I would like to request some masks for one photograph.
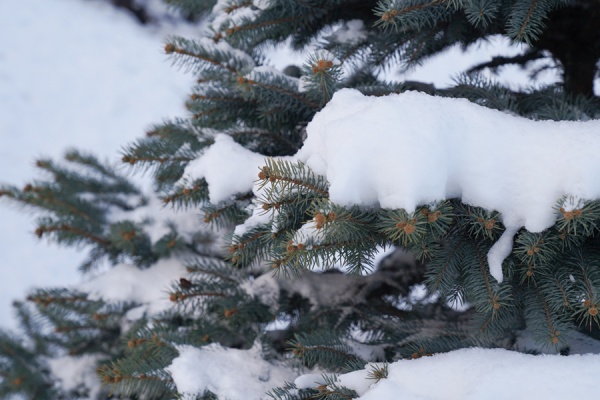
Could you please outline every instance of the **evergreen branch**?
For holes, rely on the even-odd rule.
[[[191,51],[187,50],[170,43],[165,46],[165,51],[168,55],[174,53],[190,57],[206,62],[210,64],[226,70],[230,73],[235,74],[239,74],[239,71],[229,65],[225,65],[220,61],[207,56]]]
[[[316,103],[312,102],[300,94],[289,91],[281,87],[276,86],[260,82],[255,80],[249,79],[242,77],[238,77],[238,83],[241,85],[257,86],[285,95],[294,99],[313,109],[317,110],[321,107]]]
[[[41,226],[37,228],[35,232],[38,237],[41,237],[44,233],[59,232],[68,232],[85,238],[104,247],[108,247],[111,243],[110,241],[86,231],[70,225],[64,223],[59,226]]]
[[[478,64],[470,68],[466,73],[468,74],[480,71],[489,67],[491,70],[495,70],[505,65],[511,64],[515,64],[524,65],[532,61],[540,59],[545,57],[542,51],[537,49],[527,51],[523,54],[511,57],[495,56],[489,61]]]

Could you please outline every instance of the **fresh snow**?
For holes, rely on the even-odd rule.
[[[238,144],[229,136],[224,134],[220,134],[215,137],[215,143],[198,158],[187,165],[183,176],[191,176],[206,179],[209,189],[209,200],[214,204],[231,199],[234,194],[247,192],[251,191],[255,180],[265,157],[261,155],[254,153]]]
[[[90,354],[85,354],[80,356],[64,356],[47,359],[47,361],[50,371],[56,379],[56,385],[67,391],[75,391],[79,390],[83,393],[87,392],[90,399],[94,399],[100,391],[101,385],[97,373],[97,364],[100,358],[98,355]]]
[[[294,380],[296,374],[288,368],[270,363],[264,360],[261,355],[262,349],[257,342],[250,350],[244,350],[225,348],[217,344],[212,344],[199,348],[188,346],[181,346],[179,350],[180,354],[167,369],[170,373],[179,393],[186,395],[185,399],[197,399],[196,394],[202,395],[206,390],[218,395],[219,400],[257,400],[269,398],[265,395],[271,388],[284,385],[286,381]]]
[[[141,269],[135,266],[127,264],[119,264],[91,279],[78,285],[77,289],[90,294],[90,299],[102,299],[109,302],[120,302],[131,301],[141,304],[140,308],[133,309],[128,316],[132,321],[142,317],[146,313],[153,315],[170,308],[174,305],[169,299],[167,292],[170,284],[188,275],[180,260],[172,259],[163,259],[146,269]]]
[[[527,400],[537,399],[552,400],[581,399],[594,398],[597,392],[597,374],[600,369],[600,355],[574,355],[570,356],[544,355],[535,356],[498,349],[484,349],[472,348],[410,360],[401,360],[388,365],[388,377],[377,382],[368,378],[368,374],[375,367],[382,368],[383,364],[369,364],[366,369],[338,376],[338,384],[354,390],[360,395],[359,400],[390,400],[394,399],[411,400]],[[299,387],[316,387],[324,382],[320,376],[309,375],[308,379],[301,377],[295,381]]]

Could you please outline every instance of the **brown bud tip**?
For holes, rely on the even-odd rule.
[[[312,70],[314,74],[317,74],[325,71],[333,66],[333,62],[329,60],[319,60],[314,64],[312,66]]]
[[[23,381],[23,378],[19,377],[18,377],[14,379],[11,383],[16,386],[18,386],[22,385]]]
[[[498,310],[502,307],[501,306],[499,303],[495,302],[494,302],[492,306],[494,310]]]
[[[143,380],[147,379],[147,375],[145,374],[140,374],[139,377],[139,379]]]
[[[33,186],[30,184],[28,184],[24,186],[23,191],[24,192],[31,192],[33,190]]]
[[[229,253],[234,253],[236,251],[236,247],[234,245],[230,245],[228,249]]]
[[[421,354],[420,354],[416,352],[414,352],[411,356],[412,359],[416,359],[421,358]]]
[[[206,334],[202,336],[201,339],[202,342],[207,342],[211,339],[210,338],[208,334]]]
[[[229,318],[233,316],[233,315],[237,313],[237,309],[235,307],[232,309],[227,309],[227,307],[224,311],[224,314],[225,318]]]
[[[188,188],[184,188],[182,192],[184,195],[189,196],[191,194],[191,190]]]
[[[495,219],[489,219],[491,220],[486,220],[484,226],[486,230],[492,230],[494,227],[496,222]]]
[[[558,337],[554,336],[553,336],[551,340],[553,344],[558,344],[559,342],[559,341]]]
[[[314,217],[315,223],[316,223],[316,227],[317,229],[321,229],[324,225],[326,221],[326,217],[322,214],[319,212],[317,212]]]
[[[382,14],[381,19],[382,20],[385,22],[390,22],[394,20],[398,13],[398,11],[394,9],[386,12]]]
[[[598,315],[598,309],[595,307],[591,307],[590,309],[589,307],[588,313],[592,316],[594,317]]]
[[[136,347],[136,341],[134,340],[129,340],[127,344],[129,348],[133,349],[134,348]]]
[[[172,302],[176,302],[178,300],[178,296],[177,293],[170,293],[169,298],[170,301]]]
[[[127,241],[131,241],[136,234],[136,231],[134,230],[130,230],[132,231],[121,232],[121,234],[124,240]]]
[[[286,246],[286,251],[288,252],[292,252],[296,250],[296,246],[292,245],[294,244],[291,244],[291,243]]]
[[[164,50],[165,48],[165,53],[170,54],[174,52],[175,51],[175,47],[174,45],[169,43],[170,44],[166,44]]]
[[[337,215],[334,211],[330,212],[327,216],[327,220],[330,221],[335,221],[337,217]]]
[[[176,239],[173,239],[171,240],[166,244],[167,248],[172,248],[176,245],[177,241]]]
[[[263,203],[262,208],[264,210],[268,210],[272,207],[267,203]]]
[[[298,243],[297,248],[298,250],[302,250],[304,249],[304,245],[302,243]]]
[[[43,235],[45,231],[45,227],[38,227],[35,231],[36,236],[39,238],[41,238]]]
[[[591,305],[591,301],[588,299],[584,300],[584,303],[583,303],[585,307],[589,308]]]
[[[414,225],[410,224],[406,224],[406,225],[403,229],[406,234],[410,235],[414,233],[416,228]]]
[[[264,180],[266,179],[266,174],[261,170],[260,172],[259,170],[258,177],[259,179]]]
[[[400,229],[404,229],[406,227],[407,223],[401,221],[396,224],[396,228]]]
[[[102,379],[104,383],[110,383],[112,380],[110,376],[106,375],[102,377]]]
[[[570,220],[574,218],[574,216],[573,212],[567,211],[565,211],[562,213],[565,220]]]
[[[428,222],[431,223],[436,222],[442,214],[440,211],[437,211],[433,213],[429,213],[427,216],[428,218]]]
[[[527,270],[526,275],[527,277],[531,277],[533,276],[533,272],[530,268],[530,270]]]
[[[243,84],[247,83],[248,80],[242,76],[238,76],[237,79],[238,84]]]

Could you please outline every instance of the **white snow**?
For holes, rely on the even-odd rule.
[[[352,45],[362,41],[366,39],[367,33],[364,26],[364,22],[361,20],[351,20],[346,22],[340,27],[332,34],[332,38],[338,43],[343,44],[348,44]]]
[[[401,360],[388,365],[388,377],[377,382],[367,379],[368,372],[373,370],[373,365],[381,366],[384,364],[370,364],[366,369],[338,376],[338,384],[357,391],[361,400],[401,399],[406,400],[529,400],[533,399],[556,400],[594,398],[597,392],[597,373],[600,369],[600,355],[574,355],[570,356],[544,355],[535,356],[498,349],[484,349],[472,348],[410,360]],[[310,382],[315,381],[314,387],[323,382],[319,376],[312,375],[305,378],[300,378],[295,381],[303,387],[311,387]]]
[[[101,385],[96,371],[98,362],[100,358],[98,355],[90,354],[86,354],[79,356],[66,356],[51,358],[46,360],[52,374],[57,380],[56,384],[66,391],[70,391],[82,389],[82,391],[89,390],[88,395],[90,399],[94,399],[100,390]]]
[[[175,382],[178,392],[185,395],[190,399],[195,399],[197,395],[202,395],[205,391],[209,391],[217,395],[220,400],[256,400],[269,398],[265,393],[274,387],[283,386],[288,381],[293,380],[295,374],[290,369],[267,362],[261,356],[261,348],[258,343],[248,350],[225,348],[217,344],[212,344],[199,348],[183,345],[179,349],[180,354],[167,369]]]
[[[251,191],[265,157],[250,151],[233,141],[229,135],[220,134],[215,137],[215,143],[195,160],[189,163],[184,172],[184,176],[192,176],[196,178],[205,178],[209,188],[209,200],[215,204],[224,201],[231,200],[232,195]]]
[[[188,275],[181,262],[175,259],[163,259],[146,269],[142,269],[138,267],[126,264],[119,264],[107,271],[77,286],[78,289],[90,294],[90,299],[101,299],[111,302],[131,301],[142,304],[142,308],[138,309],[133,313],[129,313],[128,317],[135,319],[140,318],[144,312],[152,315],[170,308],[174,305],[169,299],[167,291],[170,284]]]

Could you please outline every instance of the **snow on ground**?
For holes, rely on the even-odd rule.
[[[120,148],[143,134],[147,127],[166,118],[185,114],[183,103],[192,83],[192,77],[172,67],[163,52],[162,39],[166,32],[141,26],[133,18],[106,3],[77,0],[1,0],[0,5],[0,160],[0,182],[21,185],[37,176],[33,163],[35,157],[44,156],[60,157],[67,147],[77,147],[118,163]],[[73,249],[59,248],[39,241],[33,234],[34,226],[32,215],[0,202],[0,278],[0,327],[14,327],[10,305],[13,299],[22,298],[30,287],[62,286],[80,281],[76,268],[85,256]]]

